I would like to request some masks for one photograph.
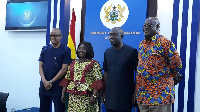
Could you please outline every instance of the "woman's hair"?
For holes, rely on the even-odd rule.
[[[82,41],[84,42],[80,42],[76,51],[77,57],[80,58],[78,54],[78,49],[82,43],[85,47],[86,51],[86,58],[88,59],[92,59],[94,57],[94,53],[92,45],[90,42]]]

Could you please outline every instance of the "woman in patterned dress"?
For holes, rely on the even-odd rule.
[[[80,42],[78,46],[76,53],[79,59],[72,61],[68,69],[68,71],[65,77],[61,82],[60,85],[63,86],[62,94],[61,98],[64,103],[65,101],[65,92],[69,92],[69,99],[67,112],[97,112],[99,109],[96,98],[99,91],[103,86],[102,79],[102,73],[100,70],[100,65],[96,60],[92,59],[94,56],[93,48],[90,42]]]

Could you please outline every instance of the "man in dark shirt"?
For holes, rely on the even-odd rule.
[[[133,88],[135,87],[134,80],[134,72],[137,68],[138,60],[138,53],[136,49],[132,48],[132,47],[122,43],[122,40],[124,36],[124,33],[122,29],[118,27],[116,27],[111,30],[110,35],[110,39],[109,39],[112,46],[105,51],[104,56],[104,61],[103,65],[104,73],[104,79],[105,91],[103,94],[103,103],[105,104],[107,112],[131,112],[132,106],[132,97],[135,89]]]
[[[58,85],[63,78],[71,61],[71,51],[66,45],[62,45],[60,42],[60,40],[62,37],[61,30],[57,28],[54,28],[50,34],[50,40],[52,44],[45,46],[42,49],[39,60],[39,73],[41,77],[40,88],[39,87],[40,105],[40,112],[49,112],[49,111],[51,100],[54,102],[55,112],[65,112],[65,107],[64,103],[61,102],[62,88],[62,87]]]

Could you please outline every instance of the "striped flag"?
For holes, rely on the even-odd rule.
[[[47,20],[47,24],[46,41],[46,45],[50,44],[50,40],[49,38],[50,32],[51,32],[53,28],[60,28],[60,29],[62,32],[62,36],[61,43],[64,43],[62,44],[67,45],[68,41],[69,28],[70,8],[70,0],[48,0],[48,9]]]
[[[199,31],[199,10],[200,12],[199,5],[199,0],[171,0],[165,1],[161,0],[157,0],[158,4],[157,17],[159,18],[161,25],[161,33],[170,39],[174,42],[181,57],[183,67],[180,72],[184,75],[184,79],[176,86],[175,87],[175,102],[172,108],[172,112],[199,112],[199,103],[200,95],[196,93],[200,90],[196,86],[197,86],[196,81],[200,81],[196,77],[198,73],[199,75],[197,68],[197,56],[198,39]],[[167,26],[167,29],[172,29],[171,31],[167,30],[166,29]],[[165,18],[167,19],[162,19]],[[197,88],[198,90],[195,89]]]
[[[72,13],[72,17],[71,21],[69,34],[68,37],[68,42],[67,46],[71,49],[71,57],[72,59],[76,59],[76,50],[75,35],[75,31],[76,17],[74,9],[73,9]]]
[[[71,0],[70,3],[70,12],[71,10],[70,15],[70,19],[71,21],[74,16],[73,17],[73,12],[74,10],[75,20],[75,28],[73,29],[75,29],[74,33],[75,31],[74,36],[75,34],[75,40],[74,38],[75,42],[74,44],[76,49],[77,47],[80,42],[82,36],[80,35],[81,33],[82,28],[84,29],[82,25],[82,16],[81,12],[83,11],[82,6],[82,0]],[[71,34],[71,31],[70,32]]]

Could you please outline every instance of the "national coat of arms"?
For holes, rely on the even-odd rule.
[[[105,6],[104,10],[106,14],[104,18],[106,19],[106,22],[112,22],[110,23],[115,24],[117,21],[120,22],[122,21],[121,18],[124,18],[123,13],[125,9],[125,7],[122,8],[121,5],[118,4],[117,7],[115,5],[112,4],[106,8]]]
[[[129,14],[129,10],[127,4],[122,0],[108,0],[102,7],[100,13],[100,19],[104,26],[110,29],[111,29],[115,27],[120,27],[125,24],[128,18]]]

